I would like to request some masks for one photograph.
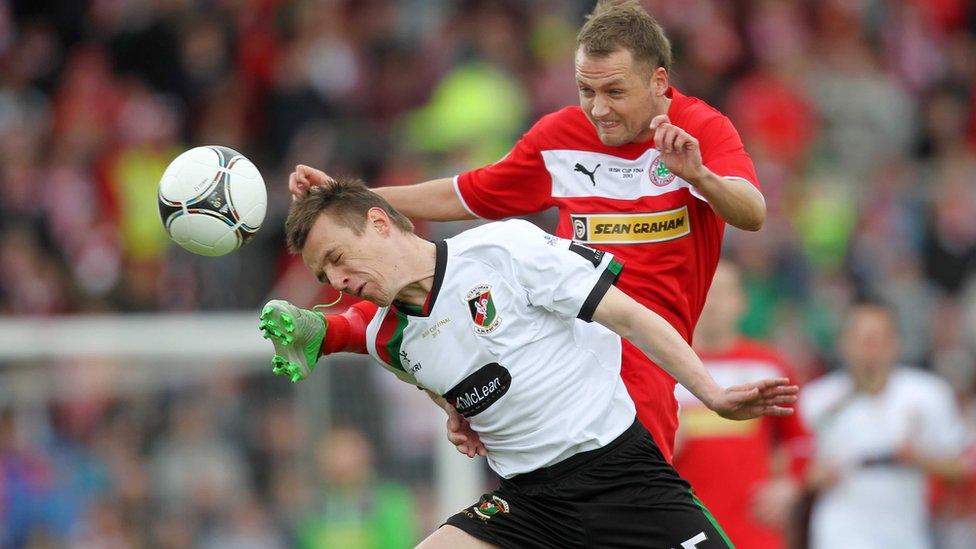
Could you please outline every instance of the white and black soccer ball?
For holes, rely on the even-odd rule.
[[[204,256],[221,256],[240,248],[258,231],[264,219],[267,207],[267,193],[262,176],[253,163],[238,152],[224,146],[200,146],[182,153],[171,162],[162,176],[158,191],[158,205],[161,219],[168,234],[177,243],[188,251]]]

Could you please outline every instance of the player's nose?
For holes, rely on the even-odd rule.
[[[598,118],[605,116],[611,113],[607,102],[598,95],[594,99],[593,103],[593,107],[591,113],[593,117]]]
[[[349,283],[349,277],[339,269],[335,267],[326,267],[325,270],[326,276],[330,285],[336,290],[341,292],[347,290]]]

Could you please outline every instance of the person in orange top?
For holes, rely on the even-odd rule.
[[[796,416],[760,419],[744,422],[730,422],[712,413],[688,392],[679,386],[675,393],[681,408],[674,465],[726,530],[730,538],[737,546],[752,549],[777,549],[785,546],[783,528],[799,492],[799,479],[809,444],[808,432]],[[730,386],[769,376],[794,378],[783,358],[771,346],[742,337],[738,327],[745,303],[738,267],[723,259],[718,266],[695,333],[693,346],[708,370],[721,386]]]

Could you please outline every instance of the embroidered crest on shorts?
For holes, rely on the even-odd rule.
[[[497,514],[509,512],[509,504],[504,500],[496,496],[492,495],[488,498],[487,495],[482,497],[482,498],[478,505],[473,508],[475,513],[480,517],[485,520],[489,519]]]
[[[493,332],[501,322],[501,318],[498,314],[491,293],[491,286],[488,284],[479,284],[468,292],[465,297],[469,307],[469,311],[477,334],[487,334]]]

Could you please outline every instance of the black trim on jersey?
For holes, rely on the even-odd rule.
[[[588,247],[573,240],[570,244],[568,249],[587,260],[595,267],[599,267],[605,254],[605,252]]]
[[[603,298],[611,286],[615,284],[622,270],[615,273],[610,270],[608,265],[585,300],[578,315],[579,319],[588,322],[592,322],[592,316],[597,306]]]
[[[420,307],[395,301],[393,304],[399,312],[409,316],[425,317],[429,316],[430,312],[433,308],[443,282],[447,264],[447,243],[442,240],[434,242],[436,251],[434,277],[431,289],[424,307]]]

